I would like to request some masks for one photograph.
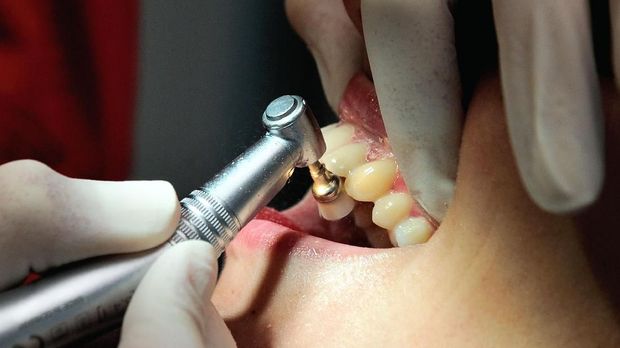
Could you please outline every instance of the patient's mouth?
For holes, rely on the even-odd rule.
[[[279,214],[273,211],[265,211],[256,218],[272,221],[296,230],[336,242],[351,245],[378,248],[400,247],[424,243],[430,238],[436,227],[434,222],[415,200],[410,193],[398,170],[398,164],[392,152],[382,120],[372,82],[363,74],[359,74],[352,78],[342,99],[339,110],[340,122],[323,128],[322,132],[326,143],[326,151],[320,160],[328,170],[342,178],[344,183],[342,191],[335,201],[328,203],[317,203],[310,194],[296,206]]]
[[[374,87],[365,74],[358,74],[352,78],[341,102],[339,112],[341,122],[322,129],[327,148],[326,152],[320,160],[328,170],[344,178],[344,190],[337,201],[330,203],[318,203],[318,209],[321,216],[330,221],[338,220],[351,214],[356,226],[364,230],[370,245],[374,247],[386,246],[381,233],[388,237],[392,246],[404,246],[424,243],[429,239],[434,229],[430,218],[413,198],[399,173],[397,162],[392,152],[381,116]]]

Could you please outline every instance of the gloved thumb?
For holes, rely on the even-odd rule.
[[[216,284],[217,270],[217,255],[212,246],[202,241],[188,241],[179,244],[165,252],[151,267],[138,287],[127,310],[123,324],[120,347],[236,347],[235,342],[229,330],[211,302],[210,299]]]

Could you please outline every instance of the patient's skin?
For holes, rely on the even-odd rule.
[[[608,176],[601,203],[576,219],[549,215],[538,209],[527,196],[519,180],[507,135],[498,79],[488,77],[480,83],[467,112],[458,172],[456,195],[440,228],[427,244],[418,247],[391,249],[378,255],[343,258],[282,253],[252,250],[234,243],[228,252],[228,261],[213,299],[240,346],[384,346],[461,347],[534,346],[549,347],[620,346],[620,332],[617,321],[620,278],[616,270],[619,266],[618,217],[620,175],[616,164],[620,151],[617,103],[607,102]],[[605,86],[605,100],[617,100],[615,93]]]

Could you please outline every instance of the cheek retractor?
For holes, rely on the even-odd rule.
[[[120,326],[123,314],[136,287],[151,264],[167,247],[186,240],[199,239],[208,241],[220,255],[243,226],[247,223],[284,187],[295,167],[310,167],[314,180],[313,191],[318,200],[329,201],[337,198],[340,191],[340,178],[326,170],[318,161],[325,151],[325,142],[314,116],[302,98],[295,96],[283,96],[271,102],[264,112],[262,120],[267,132],[258,142],[231,163],[210,181],[181,201],[181,218],[176,231],[169,241],[160,247],[142,253],[98,258],[58,272],[30,285],[0,294],[0,346],[64,346],[83,338]]]

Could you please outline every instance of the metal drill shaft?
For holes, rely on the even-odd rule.
[[[267,205],[278,192],[284,187],[300,158],[301,150],[299,144],[267,133],[252,147],[236,159],[210,181],[181,201],[181,219],[176,232],[169,242],[173,244],[188,239],[200,239],[208,241],[221,254],[240,229],[256,215],[260,209]]]
[[[170,243],[174,243],[187,239],[202,239],[208,241],[221,253],[243,225],[244,225],[281,190],[290,177],[294,168],[308,166],[312,169],[325,151],[325,144],[316,119],[301,97],[285,95],[272,101],[264,112],[262,119],[268,132],[259,142],[236,159],[207,184],[181,201],[181,219],[178,229]],[[320,185],[325,186],[339,178],[322,169]],[[334,192],[326,192],[324,200],[334,200],[339,192],[340,182],[338,181]]]
[[[145,252],[113,257],[101,257],[47,277],[31,285],[0,294],[0,347],[54,347],[68,344],[119,326],[124,312],[134,291],[147,269],[162,251],[170,245],[189,239],[202,239],[208,241],[221,253],[242,227],[283,188],[295,167],[303,167],[318,160],[325,150],[325,145],[315,119],[302,98],[294,96],[284,96],[273,101],[266,109],[262,120],[268,131],[256,144],[236,159],[210,181],[181,201],[182,215],[177,231],[165,245]]]

